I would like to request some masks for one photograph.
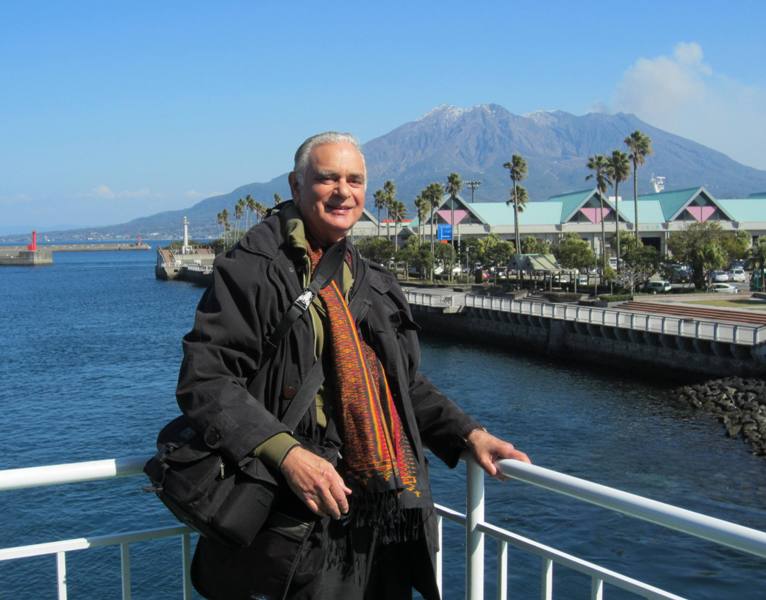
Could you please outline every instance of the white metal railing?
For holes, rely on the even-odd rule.
[[[682,597],[485,522],[483,470],[472,459],[467,458],[466,515],[437,504],[439,548],[444,548],[441,542],[443,519],[454,521],[466,528],[466,599],[481,600],[484,596],[484,540],[487,535],[498,541],[497,566],[497,598],[507,600],[508,544],[541,557],[542,599],[552,599],[554,565],[564,566],[591,577],[591,599],[602,600],[604,583],[608,583],[643,597],[678,600]],[[512,460],[504,460],[497,463],[506,476],[668,528],[676,530],[766,559],[766,533],[536,466]],[[67,599],[66,553],[97,547],[120,545],[122,599],[131,599],[130,543],[181,536],[181,564],[183,576],[183,599],[189,600],[192,595],[190,576],[191,548],[191,531],[184,525],[109,535],[80,538],[0,549],[0,562],[47,555],[56,557],[58,600]],[[140,474],[145,457],[126,458],[0,471],[0,492],[31,487],[88,481]],[[442,549],[437,555],[437,582],[442,590]]]
[[[557,304],[526,300],[513,300],[506,298],[465,294],[465,303],[467,307],[484,309],[556,319],[580,322],[585,324],[600,325],[707,340],[745,345],[756,345],[766,341],[766,327],[702,320],[691,318],[632,312],[609,308],[592,307],[568,304]]]
[[[507,600],[507,544],[541,557],[541,599],[550,600],[553,596],[553,564],[564,566],[589,576],[591,580],[591,600],[603,600],[604,582],[646,598],[681,599],[678,595],[624,575],[488,523],[484,519],[484,472],[476,462],[467,457],[466,515],[438,505],[440,538],[443,518],[455,521],[466,528],[466,597],[470,600],[482,600],[484,596],[484,536],[488,535],[498,541],[497,566],[497,599]],[[766,559],[766,532],[753,529],[550,470],[514,460],[503,460],[497,463],[505,476],[612,510],[633,518],[640,519]]]
[[[120,547],[122,600],[131,600],[130,544],[172,537],[181,537],[182,594],[184,600],[192,600],[192,587],[190,575],[191,555],[191,536],[193,532],[187,527],[181,525],[116,534],[86,537],[0,549],[0,562],[40,556],[54,556],[56,561],[57,595],[58,600],[66,600],[68,592],[67,584],[66,557],[69,552],[114,545]],[[75,483],[139,475],[147,457],[134,457],[5,470],[0,472],[0,492],[42,486]]]
[[[435,294],[406,290],[405,295],[410,304],[416,304],[422,306],[438,307],[442,308],[452,306],[453,304],[453,295],[449,294]]]

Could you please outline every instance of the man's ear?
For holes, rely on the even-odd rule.
[[[297,203],[300,199],[300,192],[297,177],[295,171],[291,171],[288,176],[288,180],[292,196],[293,201]]]

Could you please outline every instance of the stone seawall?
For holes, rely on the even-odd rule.
[[[736,376],[724,379],[708,381],[702,384],[684,386],[670,393],[674,399],[687,403],[695,409],[715,415],[724,426],[730,438],[742,437],[751,447],[754,454],[766,456],[766,381],[759,379],[743,379]]]
[[[531,351],[566,359],[631,370],[639,368],[670,378],[690,374],[710,376],[763,376],[766,372],[766,357],[763,347],[693,339],[677,336],[533,316],[478,309],[467,309],[458,313],[447,313],[435,308],[412,305],[415,318],[426,331],[473,341],[479,340],[495,344],[510,350]]]

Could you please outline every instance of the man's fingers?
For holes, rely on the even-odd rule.
[[[324,512],[335,519],[339,519],[341,515],[341,511],[335,498],[329,488],[322,487],[319,491],[319,498],[321,502],[321,507]]]
[[[523,451],[514,450],[513,454],[514,455],[509,458],[513,458],[517,460],[531,464],[531,461],[526,453],[522,452]]]

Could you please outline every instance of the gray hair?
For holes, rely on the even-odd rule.
[[[348,143],[354,146],[360,152],[365,169],[365,179],[366,177],[366,164],[362,150],[358,141],[352,134],[333,131],[328,131],[311,136],[306,139],[296,151],[294,159],[294,170],[295,176],[299,185],[303,185],[303,175],[308,167],[310,154],[314,147],[325,144]]]

